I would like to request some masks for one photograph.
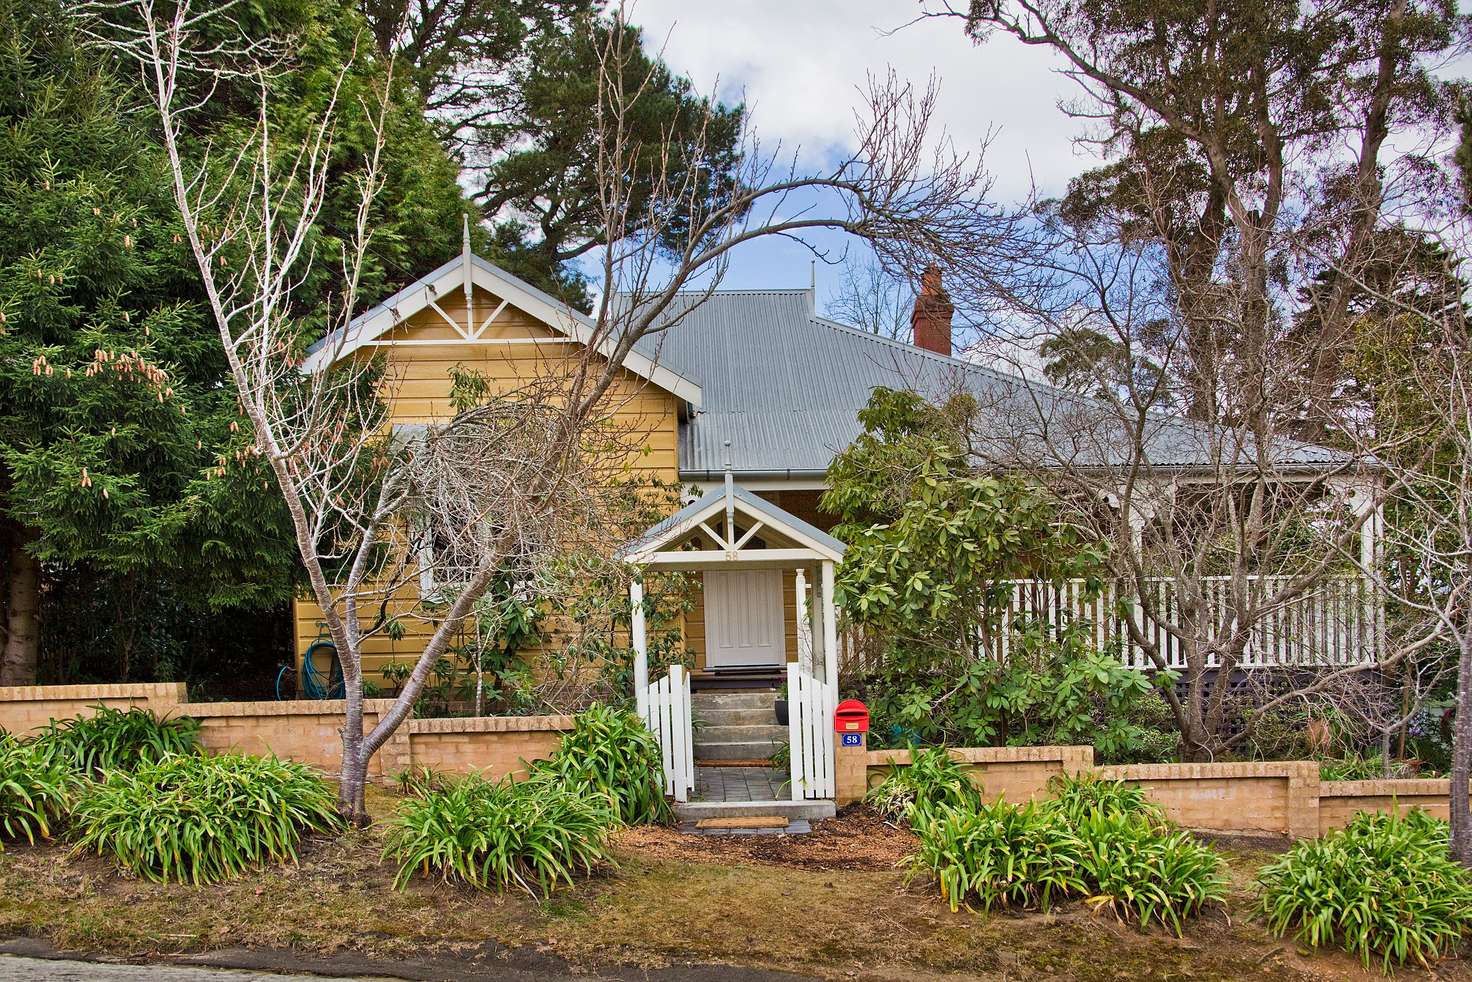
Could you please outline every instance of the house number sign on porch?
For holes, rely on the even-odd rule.
[[[862,745],[863,737],[862,733],[841,733],[843,747],[857,747]]]

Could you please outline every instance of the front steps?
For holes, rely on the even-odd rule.
[[[697,725],[694,732],[694,756],[697,764],[708,761],[751,761],[768,759],[788,737],[788,728],[776,724],[774,709],[776,691],[771,689],[743,690],[714,690],[692,692],[691,701]]]
[[[808,800],[802,801],[781,800],[773,801],[728,802],[722,801],[696,801],[677,803],[674,808],[677,817],[681,822],[697,823],[704,820],[730,820],[761,817],[780,816],[791,822],[798,820],[810,821],[833,817],[836,812],[834,801],[828,800]]]

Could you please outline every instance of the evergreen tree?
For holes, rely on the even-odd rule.
[[[63,613],[57,626],[74,646],[102,640],[121,649],[109,663],[126,675],[135,649],[179,651],[180,640],[165,645],[137,637],[140,624],[202,636],[190,619],[283,603],[291,594],[296,560],[288,522],[268,467],[251,453],[215,332],[204,316],[197,270],[181,237],[150,115],[107,55],[83,44],[61,5],[0,1],[0,373],[0,600],[4,613],[0,684],[28,682],[36,676],[43,596],[66,596],[72,607],[116,614],[89,629]],[[425,118],[417,88],[399,81],[389,118],[389,153],[363,295],[376,301],[458,251],[463,202],[453,165]],[[391,84],[388,71],[371,56],[365,23],[352,7],[275,2],[240,9],[241,27],[258,37],[294,38],[293,57],[272,81],[285,95],[272,125],[285,155],[291,153],[349,65],[337,97],[344,106],[363,107],[373,87]],[[354,177],[370,137],[367,112],[343,113],[333,160],[338,197],[326,210],[300,314],[309,324],[335,296],[338,272],[325,258],[353,225]],[[254,127],[252,84],[242,79],[239,92],[218,92],[193,137],[229,145]]]

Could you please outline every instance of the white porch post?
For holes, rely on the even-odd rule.
[[[836,705],[838,665],[837,617],[834,599],[835,587],[835,566],[832,560],[824,560],[821,566],[822,590],[822,616],[825,682],[833,697],[832,701]],[[831,719],[824,723],[831,728]]]
[[[796,626],[797,644],[797,660],[804,670],[811,672],[813,663],[813,637],[806,570],[802,567],[796,567],[795,574]]]
[[[629,590],[631,606],[631,642],[635,652],[634,663],[634,683],[637,712],[641,719],[648,720],[648,695],[649,675],[646,631],[642,582],[636,579],[631,581]]]

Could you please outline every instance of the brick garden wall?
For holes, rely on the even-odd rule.
[[[161,716],[177,712],[179,706],[188,701],[185,683],[148,683],[135,684],[69,685],[0,687],[0,728],[21,735],[46,726],[50,720],[74,717],[100,704],[108,707],[125,709],[137,706],[149,709]]]
[[[1381,811],[1419,806],[1439,817],[1447,817],[1449,781],[1428,779],[1322,782],[1317,764],[1305,761],[1196,764],[1143,764],[1094,767],[1092,747],[954,748],[949,753],[964,764],[989,797],[1018,802],[1048,797],[1048,781],[1058,774],[1087,772],[1141,786],[1170,819],[1188,828],[1214,832],[1312,837],[1342,826],[1358,811]],[[910,752],[839,747],[835,771],[839,806],[853,802],[887,775],[891,766],[910,764]]]
[[[1093,766],[1092,748],[1073,746],[1043,746],[1012,748],[958,748],[952,751],[952,758],[969,764],[967,769],[973,780],[979,783],[989,798],[1003,798],[1014,803],[1048,797],[1048,781],[1061,774],[1073,774]],[[866,768],[866,786],[871,787],[883,781],[892,765],[909,765],[911,752],[905,750],[867,751]]]
[[[44,726],[49,720],[86,715],[99,704],[122,708],[140,706],[161,715],[187,715],[200,720],[200,745],[213,752],[233,751],[291,758],[333,774],[340,764],[340,733],[345,717],[345,703],[340,700],[189,703],[183,683],[0,688],[0,728],[22,734]],[[370,778],[385,782],[404,769],[427,766],[446,773],[479,772],[492,779],[524,771],[524,762],[549,756],[573,720],[564,716],[408,720],[376,754],[370,766]],[[364,700],[364,721],[370,728],[391,705],[391,700]]]
[[[1311,836],[1343,826],[1357,811],[1420,807],[1446,818],[1449,782],[1437,779],[1320,782],[1317,765],[1310,762],[1124,765],[1094,768],[1091,746],[952,749],[989,796],[1017,802],[1045,797],[1052,777],[1089,771],[1142,786],[1173,821],[1203,831]],[[201,722],[201,742],[207,750],[278,754],[333,772],[338,766],[345,703],[338,701],[189,703],[182,683],[0,688],[0,728],[23,734],[44,726],[51,719],[83,715],[99,704],[122,708],[141,706],[161,715],[191,715]],[[549,756],[573,721],[567,716],[430,719],[407,721],[375,756],[372,778],[385,781],[404,769],[427,766],[446,773],[481,772],[491,779],[523,771],[525,762]],[[907,750],[869,750],[862,748],[837,748],[836,775],[839,805],[858,800],[894,766],[907,766],[911,758]],[[371,726],[391,703],[387,700],[366,700],[364,717]]]

